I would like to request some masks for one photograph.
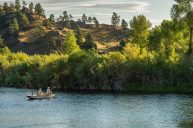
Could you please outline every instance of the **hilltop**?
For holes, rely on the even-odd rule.
[[[75,21],[71,19],[69,20],[56,20],[55,18],[53,23],[48,22],[50,18],[46,18],[44,14],[38,15],[35,11],[31,11],[27,8],[20,11],[12,10],[7,12],[1,13],[0,18],[0,34],[4,40],[4,45],[8,47],[11,51],[16,52],[21,51],[30,54],[47,54],[54,51],[58,49],[64,41],[65,36],[67,32],[71,30],[76,32],[78,26],[82,33],[83,41],[87,34],[92,34],[93,39],[97,46],[97,50],[102,53],[105,53],[109,51],[114,51],[118,49],[119,43],[124,37],[123,31],[121,27],[114,27],[111,25],[104,24],[100,24],[96,27],[95,23],[87,23],[84,21]],[[10,33],[10,24],[16,19],[20,28],[16,31],[18,32]],[[29,22],[27,26],[23,27],[25,21]],[[129,29],[126,30],[129,31]]]

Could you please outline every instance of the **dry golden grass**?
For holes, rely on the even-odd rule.
[[[40,38],[40,34],[41,35],[38,29],[39,28],[34,28],[30,29],[26,31],[20,32],[19,35],[19,40],[21,43],[25,42],[29,42],[33,43],[33,42],[37,41],[38,38]]]
[[[84,29],[86,28],[82,29],[81,29],[83,33],[84,36],[88,33],[92,34],[93,37],[96,42],[104,42],[108,43],[113,42],[118,42],[123,38],[123,34],[121,30],[122,29],[107,28],[109,27],[105,28],[107,27],[99,27],[101,28],[96,29],[98,28]]]

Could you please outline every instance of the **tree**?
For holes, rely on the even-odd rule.
[[[151,28],[151,24],[150,22],[145,16],[141,15],[137,16],[134,16],[132,20],[130,22],[130,26],[132,30],[132,43],[135,43],[139,45],[141,49],[147,45],[148,41],[149,31],[150,26]]]
[[[168,20],[164,20],[161,24],[161,35],[162,39],[161,40],[163,43],[165,47],[165,52],[166,56],[170,56],[170,54],[172,50],[173,42],[174,44],[175,40],[174,28],[175,30],[173,22]]]
[[[29,20],[25,13],[19,13],[19,22],[21,27],[24,28],[25,28],[29,27],[30,23],[29,24]]]
[[[121,26],[124,32],[128,27],[128,23],[123,19],[122,18]]]
[[[26,6],[27,4],[25,0],[23,0],[22,4],[23,6],[22,7],[22,11],[26,12],[28,9]]]
[[[26,6],[27,4],[25,0],[22,1],[23,6]]]
[[[117,16],[119,15],[115,12],[114,11],[111,19],[111,22],[114,27],[118,26],[120,22],[120,16]]]
[[[80,49],[76,42],[76,38],[74,32],[73,31],[69,31],[67,34],[63,44],[62,47],[63,52],[67,54],[71,54],[76,52],[80,50]]]
[[[64,11],[63,14],[63,21],[69,21],[69,17],[67,11]]]
[[[72,20],[69,21],[70,25],[70,28],[73,29],[77,29],[78,25],[79,26],[76,21]]]
[[[88,17],[88,23],[91,24],[93,20],[92,17]]]
[[[97,18],[95,17],[93,17],[93,22],[97,20]]]
[[[29,5],[29,10],[32,14],[34,11],[34,3],[32,1]]]
[[[97,47],[93,39],[91,34],[90,33],[88,34],[87,35],[85,39],[85,41],[83,45],[83,48],[87,50],[92,49],[97,49]]]
[[[0,16],[5,14],[5,12],[2,5],[0,5]]]
[[[76,33],[77,45],[78,43],[79,47],[82,47],[83,43],[83,38],[82,33],[79,27],[77,27]]]
[[[93,22],[94,22],[96,27],[99,27],[99,22],[96,17],[93,17]]]
[[[192,54],[193,36],[193,10],[192,3],[193,5],[193,0],[175,0],[176,3],[173,6],[171,10],[171,16],[173,20],[178,20],[176,21],[185,20],[189,29],[189,38],[188,53],[187,51],[188,55],[191,55]]]
[[[54,14],[51,14],[49,18],[50,23],[54,24],[53,23],[55,22],[55,18]]]
[[[82,17],[82,23],[83,21],[85,25],[87,21],[87,17],[84,13]]]
[[[44,37],[46,33],[45,29],[41,26],[38,26],[37,28],[37,32],[40,37]]]
[[[9,7],[7,2],[6,1],[3,5],[3,9],[6,13],[7,12],[9,11]]]
[[[126,45],[126,40],[124,39],[122,39],[119,44],[119,46],[121,49],[122,51],[123,47],[127,46]]]
[[[44,19],[42,23],[43,26],[47,27],[51,27],[51,23],[49,19]]]
[[[44,10],[41,5],[40,3],[39,3],[35,5],[35,12],[38,16],[39,14],[39,17],[44,17],[45,16],[44,11]]]
[[[19,30],[19,25],[16,18],[14,18],[11,22],[9,26],[9,28],[10,34],[14,34],[18,32]]]
[[[71,19],[72,21],[73,17],[70,13],[69,18],[70,21]]]
[[[94,20],[96,21],[94,22],[96,27],[98,28],[99,26],[100,25],[98,20]]]
[[[162,39],[161,26],[157,26],[150,31],[149,40],[148,48],[151,50],[156,50],[154,51],[160,50],[160,46]]]
[[[123,19],[122,18],[121,26],[124,34],[126,37],[126,32],[128,27],[128,23]]]
[[[64,21],[63,16],[60,15],[57,19],[58,22],[63,21],[63,19]]]
[[[15,5],[12,3],[10,3],[9,8],[9,12],[15,12]]]
[[[15,0],[15,7],[17,11],[20,11],[21,7],[20,0]]]

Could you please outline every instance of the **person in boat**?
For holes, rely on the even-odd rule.
[[[37,93],[37,95],[42,95],[43,93],[41,87]]]
[[[52,93],[50,89],[50,87],[48,87],[46,91],[46,94],[51,94]]]

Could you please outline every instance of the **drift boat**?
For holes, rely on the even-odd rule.
[[[51,98],[55,96],[55,94],[47,94],[43,95],[36,95],[26,96],[30,99],[47,99]]]

